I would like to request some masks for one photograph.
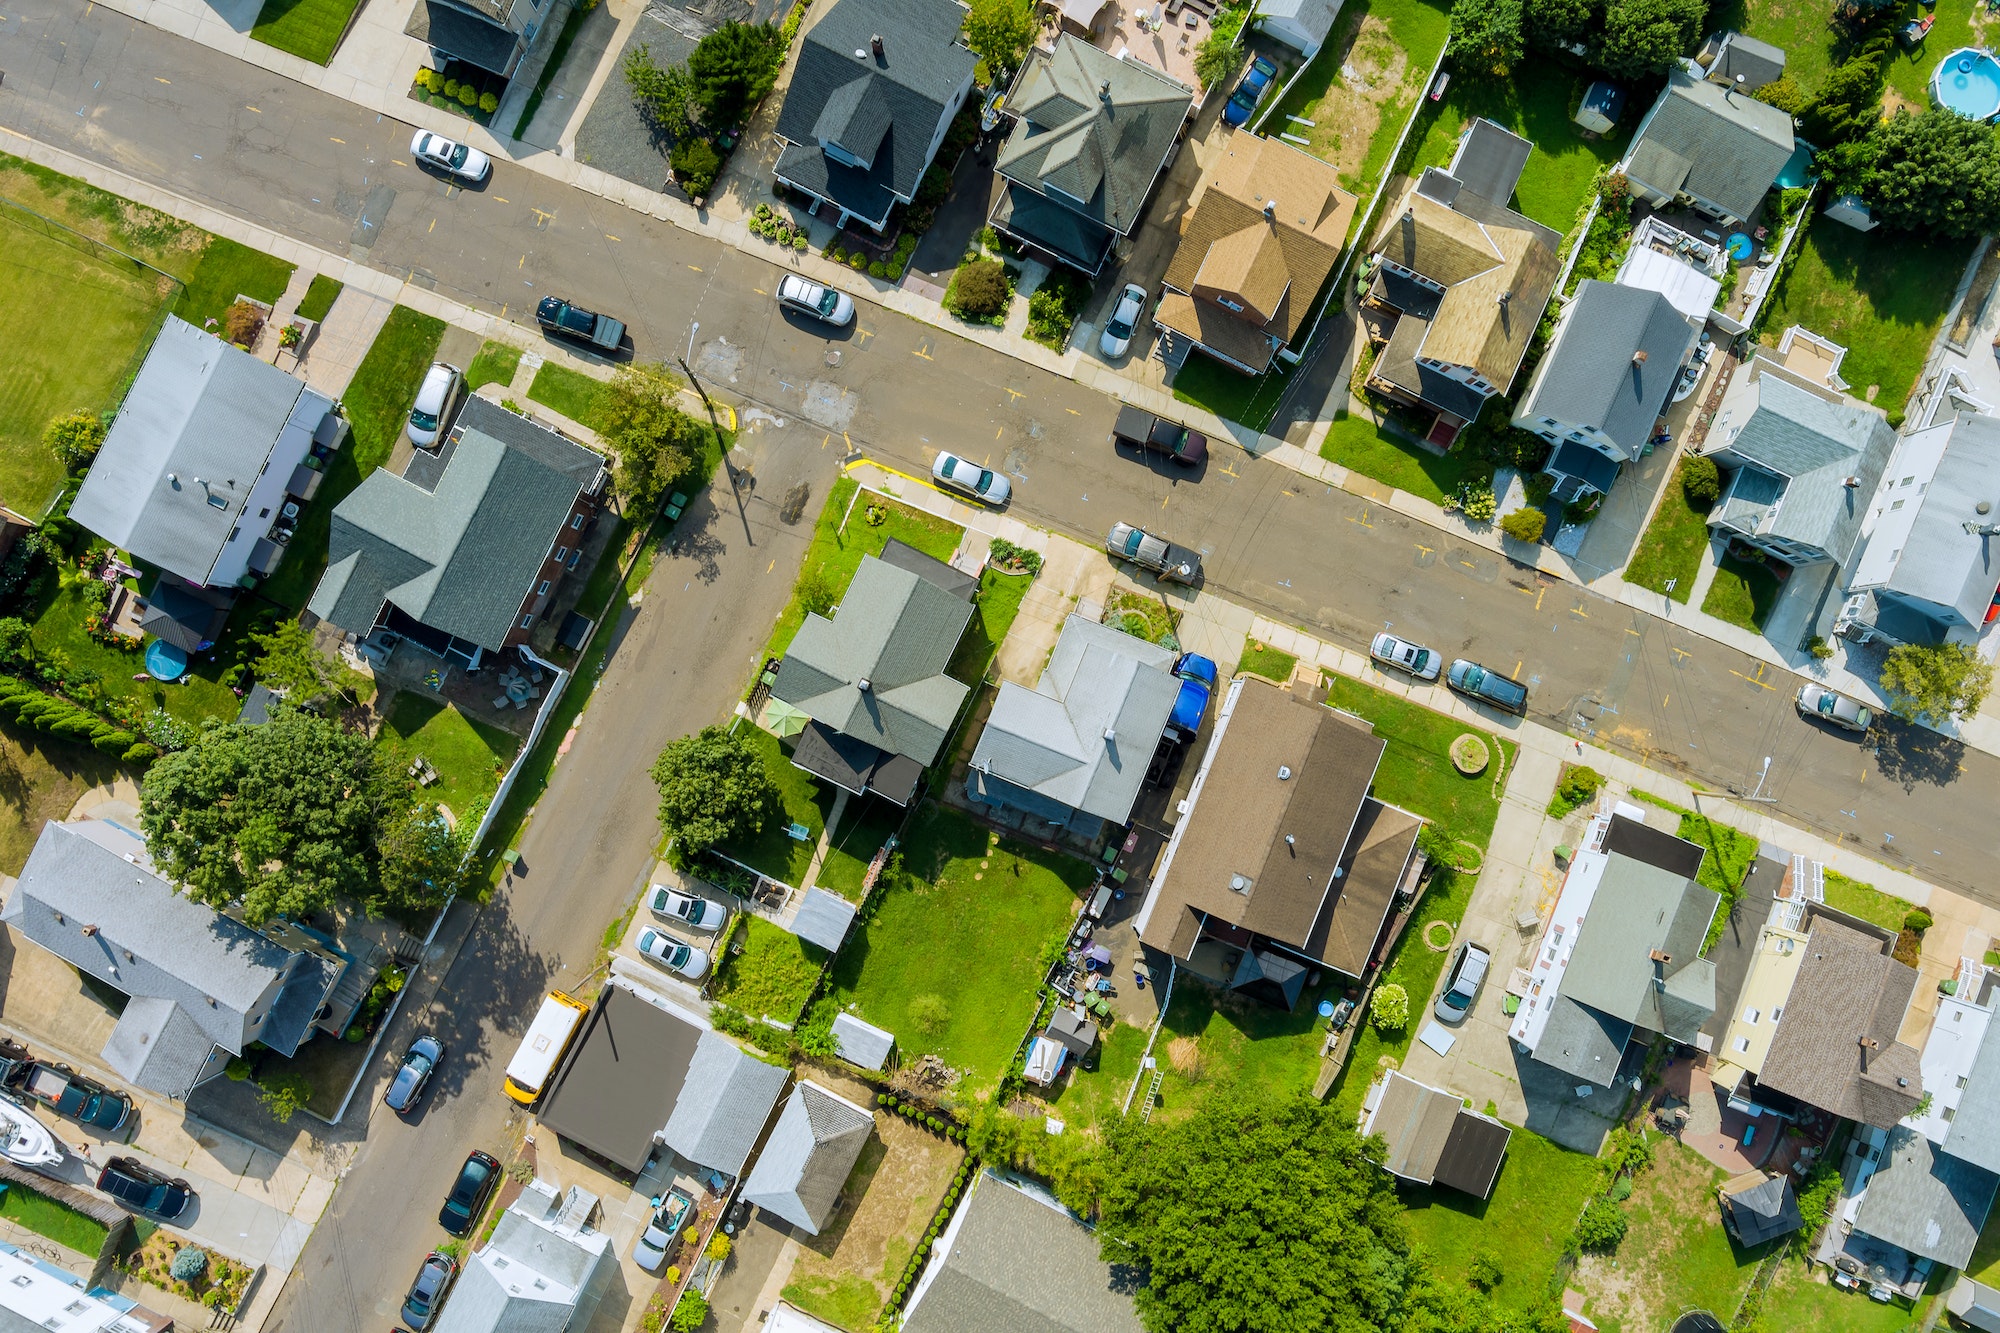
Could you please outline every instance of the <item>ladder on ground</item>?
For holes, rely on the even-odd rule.
[[[1157,1096],[1163,1080],[1164,1067],[1156,1067],[1153,1072],[1145,1095],[1141,1118],[1143,1124],[1148,1120],[1157,1100]]]

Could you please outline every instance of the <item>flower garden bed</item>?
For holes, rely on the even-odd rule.
[[[148,1284],[199,1303],[212,1310],[235,1312],[243,1301],[256,1270],[201,1247],[185,1246],[207,1254],[207,1263],[199,1274],[185,1281],[172,1276],[173,1265],[186,1243],[163,1229],[148,1233],[139,1247],[119,1261],[120,1269]]]
[[[482,125],[489,125],[506,87],[506,80],[456,61],[448,61],[442,69],[418,68],[409,95],[413,99],[466,117]]]

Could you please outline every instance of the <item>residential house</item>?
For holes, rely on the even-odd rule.
[[[874,1130],[873,1113],[810,1079],[798,1083],[742,1187],[741,1197],[812,1235],[819,1235],[833,1215],[849,1173]]]
[[[1538,1061],[1598,1087],[1609,1087],[1616,1078],[1623,1053],[1635,1032],[1659,1034],[1692,1047],[1716,1006],[1715,965],[1701,954],[1721,897],[1696,880],[1704,853],[1699,846],[1646,825],[1638,808],[1623,805],[1591,822],[1584,844],[1572,859],[1529,971],[1532,980],[1508,1035]]]
[[[1893,931],[1870,932],[1861,923],[1840,921],[1825,913],[1812,918],[1804,952],[1764,1060],[1752,1084],[1759,1099],[1769,1101],[1772,1094],[1886,1131],[1911,1113],[1923,1098],[1919,1052],[1897,1038],[1918,979],[1916,970],[1892,958]]]
[[[1067,617],[1048,663],[1033,689],[1003,680],[965,775],[967,796],[982,804],[1031,816],[1039,825],[1060,826],[1094,837],[1106,826],[1125,825],[1176,701],[1181,683],[1172,675],[1173,652],[1076,614]]]
[[[255,1042],[290,1057],[317,1031],[340,1036],[367,986],[348,957],[318,933],[276,917],[257,929],[186,897],[156,871],[140,835],[103,819],[46,823],[0,916],[20,936],[55,954],[98,982],[129,997],[100,1055],[127,1083],[182,1101]],[[360,984],[335,990],[352,967]]]
[[[1385,744],[1364,720],[1308,701],[1260,679],[1241,675],[1229,685],[1207,749],[1134,924],[1143,942],[1209,982],[1288,1008],[1297,1004],[1312,973],[1324,969],[1359,979],[1378,967],[1389,944],[1392,907],[1400,897],[1413,893],[1426,862],[1416,847],[1422,819],[1368,796]]]
[[[1631,184],[1633,196],[1657,209],[1685,205],[1726,226],[1744,226],[1756,213],[1796,149],[1791,115],[1752,97],[1748,91],[1714,82],[1683,66],[1668,71],[1668,83],[1637,128],[1624,160],[1616,168]],[[1748,48],[1732,44],[1740,53],[1725,57],[1732,68],[1740,61],[1747,68],[1755,58]]]
[[[1983,1105],[1967,1102],[1969,1084],[1984,1062],[1990,1062],[1993,1075],[2000,1075],[2000,1041],[1995,1041],[1991,1054],[1986,1054],[1986,1039],[1992,1023],[1996,985],[2000,985],[2000,974],[1974,963],[1969,971],[1963,964],[1957,978],[1958,994],[1939,995],[1930,1028],[1921,1050],[1919,1064],[1923,1085],[1931,1094],[1903,1122],[1941,1146],[1947,1144],[1961,1109],[1976,1118],[1987,1113]],[[2000,1095],[2000,1085],[1990,1091]]]
[[[967,10],[958,0],[837,0],[809,17],[775,129],[782,148],[775,170],[777,181],[811,200],[816,217],[830,210],[836,227],[857,223],[880,234],[897,203],[909,203],[971,87],[978,58],[958,40]]]
[[[1608,493],[1622,465],[1640,458],[1668,401],[1687,355],[1694,350],[1701,329],[1660,292],[1585,278],[1561,313],[1552,339],[1516,409],[1512,424],[1557,444],[1542,469],[1557,479],[1556,497],[1567,503],[1589,493]]]
[[[427,652],[477,666],[485,655],[526,643],[565,575],[577,569],[609,476],[605,457],[476,395],[467,399],[440,449],[414,451],[400,476],[383,467],[368,475],[333,511],[326,568],[306,608],[321,619],[365,639],[382,632],[407,640]]]
[[[1944,1095],[1935,1099],[1955,1103],[1956,1113],[1938,1117],[1950,1125],[1940,1144],[1943,1151],[1956,1159],[2000,1175],[2000,1041],[1982,1041],[1969,1071],[1952,1078],[1949,1086],[1933,1088],[1936,1094],[1957,1093],[1955,1100]],[[1975,991],[1990,1009],[1995,994],[1994,972],[1972,965],[1983,973]],[[1934,1127],[1914,1115],[1909,1119],[1935,1140]]]
[[[1481,1199],[1489,1197],[1512,1132],[1497,1119],[1471,1110],[1460,1095],[1427,1085],[1391,1069],[1369,1092],[1363,1104],[1363,1136],[1382,1135],[1388,1151],[1382,1165],[1393,1175],[1421,1186],[1441,1184]]]
[[[1153,318],[1169,339],[1168,360],[1177,365],[1188,349],[1172,345],[1175,338],[1242,373],[1261,375],[1306,325],[1319,292],[1336,265],[1357,201],[1338,186],[1337,171],[1329,164],[1277,138],[1260,138],[1239,132],[1228,137],[1197,198],[1163,279],[1165,291]]]
[[[658,1137],[664,1144],[689,1161],[731,1176],[739,1175],[789,1079],[788,1070],[760,1059],[716,1032],[701,1033],[672,1113]]]
[[[1786,1175],[1753,1171],[1731,1179],[1718,1190],[1725,1227],[1738,1245],[1749,1248],[1800,1229],[1804,1224],[1790,1180]]]
[[[1852,1222],[1846,1248],[1854,1247],[1860,1237],[1894,1247],[1915,1259],[1953,1268],[1966,1268],[2000,1183],[1999,1174],[1950,1153],[1905,1124],[1886,1129],[1870,1128],[1864,1134],[1879,1154],[1871,1169],[1862,1174],[1858,1194],[1851,1190],[1842,1211]]]
[[[616,1255],[608,1257],[611,1236],[588,1225],[600,1201],[579,1185],[559,1194],[554,1186],[537,1178],[500,1215],[489,1238],[464,1260],[462,1271],[433,1326],[434,1333],[557,1333],[586,1328],[619,1269]]]
[[[1931,644],[1975,641],[2000,599],[2000,483],[2000,418],[1968,413],[1898,438],[1865,521],[1860,544],[1845,578],[1847,595],[1836,623],[1838,632],[1863,643],[1879,638],[1890,643]]]
[[[83,1279],[10,1243],[0,1242],[0,1328],[28,1333],[45,1329],[65,1333],[171,1333],[175,1321],[105,1287],[95,1287]]]
[[[1560,234],[1507,207],[1533,145],[1485,118],[1476,118],[1464,131],[1448,169],[1427,168],[1408,189],[1371,246],[1371,279],[1363,304],[1372,338],[1380,342],[1366,382],[1373,391],[1436,414],[1428,439],[1447,446],[1491,397],[1509,390],[1558,278]]]
[[[1707,517],[1710,531],[1793,565],[1846,561],[1856,546],[1864,515],[1896,445],[1896,434],[1881,409],[1842,394],[1781,364],[1761,350],[1731,378],[1701,452],[1728,474],[1721,497]]]
[[[800,734],[792,762],[854,795],[878,794],[899,805],[908,805],[924,772],[940,755],[970,688],[946,673],[970,617],[978,581],[900,542],[890,541],[879,558],[865,555],[833,618],[809,612],[783,658],[771,688],[773,697],[802,711],[812,719]]]
[[[1143,1280],[1133,1267],[1104,1261],[1093,1228],[1070,1213],[1038,1186],[988,1170],[976,1174],[911,1291],[902,1322],[903,1333],[1139,1333],[1141,1328],[1131,1293]]]
[[[560,6],[545,0],[419,0],[406,25],[405,34],[430,46],[435,67],[443,70],[449,62],[461,62],[505,79],[512,79],[549,20],[559,16]]]
[[[171,315],[158,334],[68,512],[71,518],[115,547],[194,586],[232,592],[275,568],[285,547],[271,532],[285,532],[283,505],[305,464],[317,437],[324,442],[344,429],[329,398],[283,371]]]
[[[1749,94],[1784,76],[1788,54],[1781,48],[1735,31],[1724,31],[1709,35],[1693,60],[1711,83]]]
[[[1035,250],[1095,278],[1132,230],[1172,156],[1192,107],[1194,91],[1139,60],[1121,59],[1076,36],[1064,34],[1050,48],[1031,51],[1003,105],[1016,122],[998,157],[996,169],[1003,181],[989,218],[994,227]]]
[[[1788,925],[1773,920],[1760,927],[1756,948],[1734,1001],[1735,1006],[1714,1059],[1710,1077],[1714,1085],[1733,1092],[1760,1072],[1809,942],[1805,924]]]
[[[1262,33],[1297,50],[1308,60],[1315,56],[1328,38],[1342,7],[1342,0],[1261,0],[1253,9],[1254,21]]]

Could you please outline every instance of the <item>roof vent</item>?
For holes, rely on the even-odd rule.
[[[1857,475],[1850,475],[1844,479],[1844,486],[1850,489],[1858,488],[1861,484],[1861,478]]]
[[[1899,1077],[1897,1081],[1899,1088],[1906,1088],[1910,1085],[1907,1077]]]
[[[1648,354],[1646,350],[1641,349],[1634,352],[1632,358],[1632,365],[1637,366],[1645,364],[1648,359]]]
[[[1275,222],[1276,206],[1275,199],[1271,199],[1266,201],[1263,206],[1263,213],[1267,220]]]
[[[1292,771],[1288,765],[1280,765],[1277,774],[1279,781],[1286,781],[1290,779],[1292,775]]]
[[[864,693],[871,691],[871,684],[868,678],[863,677],[857,683],[857,688]]]
[[[1103,733],[1103,739],[1107,742],[1113,742],[1116,738],[1116,733],[1114,728],[1106,727]]]
[[[1295,848],[1296,844],[1296,840],[1295,836],[1288,833],[1284,835],[1284,841],[1289,848]]]
[[[1982,500],[1975,505],[1975,512],[1981,515],[1986,515],[1992,512],[1993,506],[1991,501]]]
[[[178,473],[170,472],[166,474],[166,481],[177,490],[179,485]]]
[[[880,34],[871,36],[870,49],[877,60],[883,59],[885,54],[884,39]]]
[[[1108,78],[1101,81],[1099,89],[1100,97],[1106,100],[1110,99],[1111,82]]]
[[[1511,290],[1503,290],[1497,298],[1497,304],[1504,309],[1508,306],[1512,295]]]
[[[866,60],[869,52],[864,48],[856,48],[854,52],[855,58],[859,60]]]
[[[1248,894],[1253,884],[1252,878],[1240,873],[1230,875],[1229,886],[1231,890],[1240,894]]]

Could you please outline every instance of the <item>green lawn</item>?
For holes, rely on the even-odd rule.
[[[1579,1286],[1594,1293],[1587,1312],[1604,1333],[1644,1333],[1666,1326],[1671,1315],[1687,1308],[1700,1308],[1725,1315],[1737,1309],[1759,1263],[1780,1241],[1745,1249],[1734,1243],[1719,1218],[1714,1192],[1728,1175],[1682,1145],[1655,1135],[1654,1164],[1638,1176],[1627,1207],[1630,1229],[1613,1260],[1589,1259]],[[1589,1280],[1593,1269],[1614,1264],[1620,1278],[1614,1283]]]
[[[1013,622],[1032,582],[1032,576],[1008,574],[990,567],[983,571],[975,600],[975,612],[947,668],[947,673],[957,680],[976,686],[983,678]]]
[[[712,997],[754,1018],[767,1017],[789,1024],[797,1019],[817,981],[827,956],[826,951],[755,915],[743,915],[733,932]]]
[[[837,829],[815,884],[859,904],[868,864],[905,817],[905,811],[879,798],[872,798],[862,807],[850,799],[849,811]]]
[[[1680,470],[1678,464],[1673,478],[1669,480],[1653,515],[1622,575],[1627,582],[1663,594],[1684,605],[1689,601],[1703,552],[1710,540],[1706,522],[1708,510],[1689,502],[1680,483]]]
[[[203,327],[210,318],[219,321],[240,294],[273,305],[284,293],[296,266],[221,236],[210,236],[186,279],[186,286],[175,306],[174,314],[197,327]]]
[[[1915,107],[1920,108],[1929,105],[1929,77],[1946,54],[1966,45],[1991,47],[1994,40],[1990,29],[1984,23],[1975,23],[1980,7],[1975,0],[1937,0],[1935,7],[1927,12],[1935,16],[1935,25],[1923,42],[1913,50],[1896,46],[1889,68],[1887,84],[1890,90]]]
[[[0,1216],[24,1228],[83,1254],[94,1257],[98,1254],[107,1235],[107,1228],[93,1219],[59,1202],[19,1184],[11,1184],[0,1197]]]
[[[1825,902],[1829,907],[1894,931],[1900,931],[1906,915],[1914,909],[1914,904],[1828,868],[1823,871]],[[2000,1232],[1996,1232],[1996,1242],[2000,1244]]]
[[[1543,1299],[1556,1261],[1587,1199],[1602,1186],[1601,1167],[1595,1158],[1560,1147],[1525,1128],[1514,1129],[1490,1198],[1481,1200],[1448,1188],[1398,1187],[1413,1241],[1430,1255],[1438,1271],[1453,1283],[1465,1281],[1474,1258],[1483,1253],[1499,1261],[1504,1278],[1490,1295],[1501,1305],[1517,1309],[1538,1305]]]
[[[1448,35],[1450,5],[1419,0],[1360,0],[1342,7],[1335,30],[1267,123],[1275,134],[1278,126],[1309,139],[1309,151],[1338,167],[1342,185],[1363,200],[1356,220],[1370,197]],[[1284,122],[1288,114],[1314,122],[1311,126]]]
[[[1370,792],[1378,798],[1431,820],[1450,836],[1483,849],[1496,820],[1506,776],[1511,773],[1518,745],[1346,676],[1330,676],[1328,705],[1365,717],[1388,743]],[[1484,772],[1467,778],[1451,765],[1448,748],[1458,736],[1469,733],[1482,737],[1493,758]]]
[[[250,34],[254,39],[322,66],[328,64],[360,0],[265,0]]]
[[[295,313],[299,318],[316,322],[324,320],[344,286],[342,282],[322,273],[314,276],[303,299],[299,303]]]
[[[1786,72],[1806,94],[1815,93],[1836,61],[1841,42],[1829,22],[1834,6],[1831,0],[1723,0],[1713,10],[1705,31],[1735,30],[1778,46],[1787,52]]]
[[[504,387],[510,384],[518,371],[522,349],[506,343],[488,341],[483,343],[467,370],[466,379],[466,391],[470,393],[487,384],[498,383]]]
[[[819,784],[809,774],[793,765],[790,756],[795,744],[746,723],[739,732],[763,757],[766,769],[777,787],[783,808],[766,819],[764,830],[753,838],[718,845],[716,851],[795,887],[802,884],[824,822]],[[810,833],[806,840],[793,839],[786,829],[793,823],[803,824]]]
[[[1767,307],[1760,337],[1774,345],[1788,325],[1798,324],[1849,349],[1839,371],[1854,393],[1886,411],[1892,425],[1901,425],[1904,407],[1971,252],[1972,241],[1924,238],[1900,233],[1865,233],[1815,218],[1799,243],[1805,247]]]
[[[537,371],[528,391],[529,398],[591,429],[596,429],[596,413],[605,382],[553,361],[546,361]]]
[[[950,810],[929,805],[918,815],[904,848],[904,877],[880,891],[879,905],[864,931],[851,936],[837,959],[829,991],[841,1006],[854,1005],[861,1017],[895,1033],[906,1059],[933,1052],[968,1076],[955,1093],[964,1102],[993,1087],[1011,1062],[1026,1033],[1044,972],[1043,951],[1066,933],[1092,869],[1080,860],[1006,842]]]
[[[2000,1214],[1989,1213],[1965,1271],[1966,1275],[1988,1285],[2000,1286]],[[1832,884],[1828,882],[1828,897],[1830,903]]]
[[[1269,424],[1289,383],[1291,369],[1278,361],[1264,375],[1246,375],[1204,354],[1190,354],[1170,385],[1175,399],[1207,410],[1224,419],[1262,432]]]
[[[1813,1333],[1907,1333],[1920,1325],[1913,1322],[1911,1304],[1902,1300],[1879,1304],[1860,1292],[1841,1291],[1825,1279],[1826,1268],[1812,1268],[1795,1258],[1784,1262],[1778,1276],[1764,1296],[1762,1316],[1753,1327],[1756,1333],[1778,1333],[1782,1330],[1809,1330]]]
[[[1701,609],[1704,613],[1753,632],[1761,632],[1782,591],[1779,581],[1764,565],[1726,554],[1719,563],[1717,573],[1704,599]]]
[[[1157,1120],[1183,1119],[1209,1098],[1219,1096],[1238,1103],[1268,1103],[1310,1092],[1319,1070],[1319,1050],[1326,1028],[1315,1012],[1321,995],[1340,992],[1308,986],[1294,1009],[1288,1011],[1229,992],[1217,992],[1190,973],[1181,973],[1175,982],[1172,999],[1154,1046],[1155,1059],[1165,1072],[1153,1117]],[[1122,1102],[1124,1085],[1112,1090]]]
[[[1438,455],[1366,417],[1342,410],[1335,415],[1319,452],[1325,460],[1440,505],[1466,478],[1491,476],[1492,464],[1462,452]]]
[[[351,440],[330,462],[320,492],[302,514],[298,529],[278,570],[260,586],[260,594],[284,605],[300,608],[310,596],[325,565],[332,510],[373,470],[386,464],[403,429],[423,375],[434,359],[445,328],[443,321],[399,304],[393,309],[357,371],[341,401],[352,426]]]
[[[106,647],[85,634],[82,621],[90,609],[81,581],[62,586],[45,574],[20,611],[30,625],[35,651],[43,656],[59,652],[74,668],[98,673],[97,686],[107,699],[125,700],[144,712],[160,707],[182,722],[195,725],[206,718],[233,719],[242,703],[221,677],[229,665],[256,657],[256,650],[243,639],[251,630],[265,631],[281,614],[249,598],[240,602],[215,649],[190,661],[186,684],[160,682],[144,674],[143,651]],[[128,580],[129,584],[150,587],[149,580]]]
[[[1108,1126],[1121,1117],[1146,1048],[1149,1032],[1148,1027],[1117,1023],[1106,1032],[1101,1022],[1097,1070],[1086,1072],[1076,1060],[1067,1061],[1064,1074],[1048,1098],[1050,1113],[1072,1130]],[[1143,1095],[1145,1089],[1142,1084],[1137,1093]],[[1190,989],[1197,989],[1189,977]]]
[[[419,691],[403,691],[391,703],[377,739],[377,747],[394,758],[397,771],[402,771],[420,754],[438,773],[440,781],[423,790],[424,798],[447,805],[456,817],[465,817],[491,797],[506,766],[511,763],[520,746],[516,737],[501,729],[477,722],[434,695]]]
[[[1237,672],[1250,672],[1281,683],[1289,682],[1297,663],[1297,657],[1254,640],[1248,640],[1237,666]]]

